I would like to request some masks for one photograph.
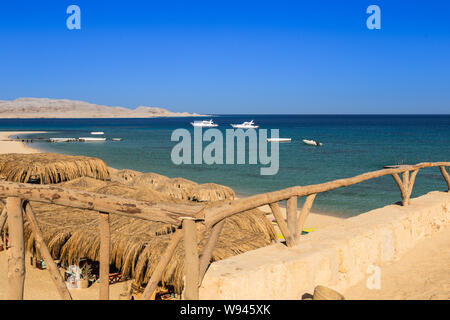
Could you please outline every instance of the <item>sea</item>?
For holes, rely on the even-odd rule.
[[[275,175],[260,175],[261,164],[241,164],[173,164],[170,153],[178,141],[170,141],[175,129],[186,129],[193,134],[191,122],[206,118],[182,117],[131,119],[0,119],[0,131],[44,131],[48,133],[37,133],[20,136],[35,139],[29,146],[47,152],[100,157],[110,166],[119,169],[126,168],[144,172],[154,172],[171,177],[182,177],[200,183],[213,182],[231,187],[241,197],[277,190],[293,186],[305,186],[353,176],[370,171],[382,169],[384,165],[411,164],[433,161],[450,161],[450,115],[242,115],[216,115],[211,117],[225,135],[225,129],[231,129],[230,124],[252,120],[262,129],[279,129],[279,137],[292,138],[291,142],[279,143],[279,172]],[[400,192],[392,177],[385,176],[355,185],[323,193],[317,196],[312,211],[345,217],[352,216],[400,201]],[[417,176],[412,197],[416,197],[434,190],[446,190],[447,186],[438,168],[424,168]],[[108,140],[104,142],[81,142],[51,143],[44,141],[52,137],[89,137],[91,131],[103,131]],[[324,143],[321,147],[307,146],[301,139],[312,139]],[[122,141],[111,141],[110,138],[122,138]],[[205,148],[210,142],[204,142]]]

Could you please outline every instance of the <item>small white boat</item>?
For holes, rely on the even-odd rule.
[[[304,139],[302,140],[305,144],[313,146],[321,146],[324,144],[322,143],[317,141]]]
[[[124,139],[120,138],[111,138],[112,141],[121,141]]]
[[[241,124],[231,124],[232,127],[238,129],[255,129],[260,127],[256,125],[254,125],[254,120],[252,120],[248,122],[244,122]]]
[[[87,142],[99,142],[106,141],[106,138],[99,138],[85,137],[81,137],[77,139],[80,141]]]
[[[212,119],[208,121],[207,120],[199,121],[197,121],[191,122],[191,125],[195,127],[217,127],[218,125],[219,124],[215,124]]]
[[[94,135],[102,135],[105,133],[103,132],[92,132],[89,134]]]
[[[75,138],[49,138],[50,142],[72,142],[78,140]]]
[[[291,142],[291,138],[267,138],[267,142]]]

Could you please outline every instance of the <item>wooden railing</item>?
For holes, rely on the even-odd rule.
[[[71,295],[45,242],[37,220],[29,201],[43,202],[75,208],[92,210],[99,213],[100,252],[100,276],[99,299],[109,299],[109,273],[111,240],[109,214],[117,214],[129,217],[172,224],[177,227],[169,244],[157,265],[143,293],[142,299],[150,299],[154,292],[182,237],[185,250],[185,276],[184,299],[198,299],[200,286],[211,260],[214,249],[226,219],[236,214],[262,206],[269,205],[288,247],[294,246],[299,239],[299,232],[303,227],[317,194],[391,174],[400,190],[402,199],[402,205],[408,206],[416,176],[420,169],[428,167],[439,167],[450,192],[450,176],[446,168],[450,166],[450,162],[435,162],[380,170],[366,173],[349,178],[336,180],[320,184],[305,186],[298,186],[227,202],[216,206],[208,207],[199,204],[191,205],[164,203],[154,204],[111,196],[65,189],[53,186],[0,182],[0,198],[6,198],[5,207],[0,216],[0,231],[4,226],[7,217],[10,247],[8,261],[8,299],[23,299],[25,272],[25,248],[23,224],[23,213],[28,218],[35,237],[36,246],[44,260],[57,289],[62,299],[71,299]],[[198,253],[198,231],[211,231],[202,252]],[[286,200],[286,221],[282,214],[278,202]],[[298,197],[306,197],[299,214],[297,209]]]

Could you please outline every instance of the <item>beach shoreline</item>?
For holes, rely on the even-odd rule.
[[[15,153],[31,154],[34,153],[40,153],[43,152],[35,148],[30,147],[23,142],[11,139],[11,136],[20,136],[25,134],[46,133],[45,131],[0,131],[0,154]]]

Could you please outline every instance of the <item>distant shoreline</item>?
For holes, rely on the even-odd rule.
[[[197,114],[183,115],[176,115],[178,114],[170,115],[158,115],[154,116],[144,115],[127,116],[125,117],[122,115],[116,115],[118,116],[110,115],[106,116],[102,115],[97,115],[77,117],[71,116],[70,115],[66,116],[62,114],[60,115],[37,116],[35,115],[10,115],[12,116],[1,114],[0,119],[78,119],[99,119],[97,118],[106,119],[133,119],[156,118],[181,118],[204,117],[217,117],[213,115],[201,115]]]

